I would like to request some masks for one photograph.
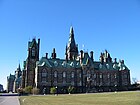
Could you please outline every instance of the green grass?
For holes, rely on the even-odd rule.
[[[38,96],[22,96],[20,97],[20,101],[21,105],[140,105],[140,92],[136,91],[134,92],[125,92],[109,93],[101,93],[85,94],[78,94],[64,95],[52,96],[54,95]]]

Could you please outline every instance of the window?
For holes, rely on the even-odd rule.
[[[63,72],[63,78],[67,77],[66,76],[66,72]]]
[[[41,76],[42,74],[42,77],[46,77],[47,75],[46,69],[43,69],[42,72]]]
[[[107,69],[109,69],[110,68],[109,64],[106,64]]]
[[[82,82],[80,81],[79,85],[82,86]]]
[[[90,79],[91,73],[90,75],[90,71],[87,71],[87,77],[89,77]]]
[[[42,78],[42,82],[46,82],[46,78]]]
[[[74,81],[71,81],[71,85],[74,86]]]
[[[96,78],[96,74],[94,74],[94,78]]]
[[[79,77],[81,78],[81,73],[79,73]]]
[[[35,47],[33,47],[32,50],[32,56],[35,56]]]
[[[102,78],[102,74],[100,74],[100,80]]]
[[[47,73],[42,73],[42,77],[46,77]]]
[[[74,78],[74,72],[72,72],[71,75],[72,78]]]
[[[57,71],[54,72],[54,76],[56,79],[57,75]]]
[[[102,65],[101,63],[99,66],[99,67],[101,70],[103,66]]]
[[[114,78],[117,78],[116,72],[114,75]]]
[[[54,63],[55,66],[58,66],[58,62],[56,60]]]
[[[110,74],[108,72],[108,78],[110,78]]]

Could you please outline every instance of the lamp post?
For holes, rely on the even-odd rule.
[[[43,89],[43,93],[45,96],[46,90],[46,88]]]
[[[56,87],[56,95],[58,95],[58,90],[57,89],[58,87],[56,85],[55,89]]]
[[[87,77],[87,82],[86,86],[87,90],[86,92],[88,93],[90,86],[90,80],[91,82],[90,77]]]
[[[115,94],[117,90],[117,85],[113,86],[115,87]]]

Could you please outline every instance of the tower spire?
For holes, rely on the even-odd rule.
[[[68,59],[71,60],[72,60],[74,57],[75,59],[78,54],[78,48],[75,42],[74,34],[74,30],[72,26],[70,28],[69,43],[68,41],[67,51]]]

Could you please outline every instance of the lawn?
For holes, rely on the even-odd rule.
[[[108,93],[100,93],[84,94],[78,94],[64,95],[60,95],[56,96],[52,95],[40,96],[22,96],[20,97],[20,101],[21,105],[140,105],[140,92],[138,91],[134,91],[136,92],[120,92],[114,93],[116,92]]]

